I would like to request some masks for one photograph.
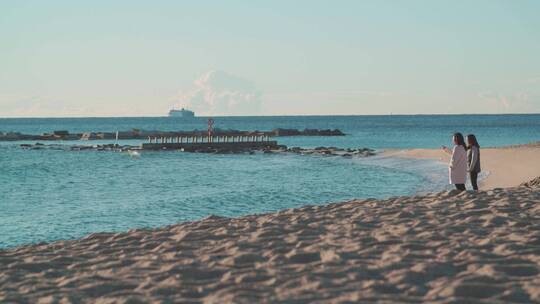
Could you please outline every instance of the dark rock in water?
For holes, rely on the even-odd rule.
[[[71,150],[75,151],[92,150],[95,148],[92,146],[84,146],[80,145],[78,146],[73,146],[72,145]]]
[[[288,129],[278,128],[273,130],[272,131],[272,135],[277,136],[344,136],[345,134],[341,131],[338,129],[331,130],[329,129],[324,130],[314,129],[307,129],[307,128],[301,131],[296,129]]]
[[[299,130],[293,129],[287,129],[277,128],[279,129],[275,129],[272,131],[274,136],[297,136],[301,135],[301,132]]]
[[[64,137],[70,135],[69,132],[70,131],[62,130],[60,131],[55,131],[54,130],[53,135],[58,136]]]
[[[216,149],[214,153],[219,154],[229,154],[233,153],[233,151],[228,149]]]
[[[304,129],[301,133],[301,135],[308,136],[341,136],[345,135],[344,133],[337,129],[332,130],[328,129],[324,130],[314,129]]]
[[[280,152],[287,152],[299,154],[303,155],[307,155],[311,154],[327,156],[333,156],[354,157],[352,156],[363,157],[372,156],[376,154],[375,150],[370,149],[366,148],[356,149],[346,149],[334,147],[317,147],[313,149],[307,149],[298,147],[294,147]]]
[[[31,139],[28,135],[22,134],[18,132],[8,132],[0,135],[0,140],[5,141],[28,140]]]

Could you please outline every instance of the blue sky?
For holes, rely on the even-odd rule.
[[[217,115],[347,114],[504,113],[540,113],[540,1],[436,1],[4,1],[0,2],[0,117],[51,116],[130,116],[163,115],[174,105],[194,108],[198,114]]]

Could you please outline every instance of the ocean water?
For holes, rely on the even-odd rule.
[[[380,156],[352,159],[304,155],[276,155],[259,153],[251,155],[215,155],[174,152],[144,152],[137,160],[124,153],[89,151],[73,152],[46,150],[23,150],[19,148],[20,142],[1,142],[0,150],[0,249],[25,244],[82,237],[88,233],[106,231],[125,231],[133,228],[154,227],[199,219],[212,214],[232,217],[248,214],[269,212],[309,204],[321,204],[358,198],[380,198],[442,190],[448,187],[446,165],[434,161],[398,159]],[[343,137],[284,137],[277,140],[284,145],[301,147],[332,146],[347,148],[369,147],[380,150],[417,147],[432,148],[451,144],[451,134],[456,131],[475,133],[483,147],[524,143],[540,140],[540,115],[492,115],[434,116],[312,116],[290,117],[215,117],[216,126],[223,129],[266,130],[277,128],[338,128],[348,134]],[[202,130],[206,128],[206,118],[185,119],[161,117],[150,118],[0,119],[0,132],[14,131],[34,134],[59,130],[68,130],[72,132],[129,130],[133,128],[149,130]],[[137,140],[124,143],[137,144]]]

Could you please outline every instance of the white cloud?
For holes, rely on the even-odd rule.
[[[249,81],[232,75],[225,72],[212,70],[195,80],[191,88],[180,93],[180,105],[195,111],[197,115],[252,115],[259,114],[262,100],[260,91]]]

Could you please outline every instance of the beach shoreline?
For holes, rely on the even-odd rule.
[[[531,143],[529,144],[482,148],[481,153],[482,178],[479,183],[480,190],[488,190],[496,188],[503,188],[514,187],[537,177],[540,172],[540,143]],[[388,149],[382,152],[382,155],[390,157],[437,160],[442,163],[448,163],[450,156],[441,149]]]
[[[202,220],[152,229],[139,229],[121,233],[95,233],[81,239],[26,246],[0,251],[0,302],[70,303],[134,303],[153,302],[228,303],[323,302],[330,303],[379,301],[444,303],[455,302],[495,303],[540,301],[540,190],[538,181],[527,186],[476,192],[453,190],[419,196],[394,197],[386,200],[365,199],[319,206],[308,206],[271,213],[233,218],[211,216]]]

